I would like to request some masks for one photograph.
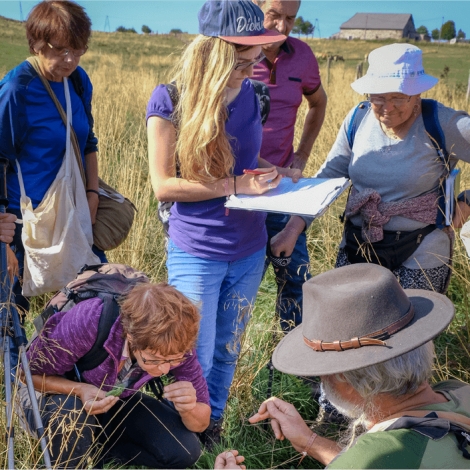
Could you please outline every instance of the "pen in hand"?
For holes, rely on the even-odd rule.
[[[272,171],[272,168],[268,169],[266,169],[266,171],[255,169],[244,169],[243,172],[245,174],[258,175],[262,175],[271,171]]]

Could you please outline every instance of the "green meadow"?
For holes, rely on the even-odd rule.
[[[89,74],[94,86],[93,108],[99,145],[100,173],[105,180],[131,199],[138,208],[135,224],[125,243],[109,253],[110,262],[124,263],[146,272],[155,281],[166,280],[165,257],[162,230],[155,213],[156,205],[148,174],[145,116],[146,105],[154,86],[168,81],[170,68],[192,36],[146,35],[126,33],[97,33],[93,34],[89,50],[80,63]],[[226,414],[224,441],[213,453],[204,452],[196,468],[211,468],[218,451],[236,447],[245,456],[247,468],[295,468],[301,456],[288,443],[276,441],[270,430],[260,425],[252,426],[246,421],[268,394],[268,363],[271,353],[281,336],[274,313],[276,290],[272,272],[268,271],[259,291],[252,319],[244,336],[242,351]],[[329,98],[326,119],[311,155],[305,174],[309,176],[315,173],[324,160],[348,111],[362,99],[348,86],[355,79],[356,67],[369,51],[387,42],[307,40],[316,54],[341,55],[345,61],[331,62],[328,72],[326,59],[320,61],[323,82]],[[454,274],[448,295],[456,306],[456,317],[450,327],[436,339],[437,361],[434,380],[453,378],[470,381],[470,323],[469,314],[470,268],[467,256],[457,235],[454,259]],[[426,70],[434,76],[446,75],[437,86],[426,95],[457,109],[469,110],[465,96],[470,65],[470,45],[419,44],[423,49]],[[333,268],[343,227],[338,217],[343,211],[345,200],[344,195],[308,230],[308,244],[311,257],[311,271],[314,275]],[[27,57],[28,53],[23,24],[0,17],[0,77]],[[311,399],[309,387],[299,379],[275,371],[272,393],[294,404],[306,420],[313,422],[319,405]],[[35,441],[26,436],[17,425],[15,439],[16,468],[37,468],[40,464],[40,452]],[[41,311],[47,297],[34,298],[27,324],[29,332],[31,319]],[[307,109],[304,104],[299,112],[295,138],[298,143]],[[470,171],[462,164],[462,187],[470,187]],[[6,468],[6,451],[4,441],[0,440],[0,466]],[[299,468],[322,468],[317,462],[306,458]],[[338,436],[339,428],[332,425],[320,431],[331,436]],[[0,425],[5,436],[5,421],[2,413]]]

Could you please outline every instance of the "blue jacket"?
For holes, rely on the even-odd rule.
[[[65,151],[66,130],[56,106],[31,65],[25,61],[9,72],[0,83],[0,156],[9,160],[11,164],[7,177],[8,196],[11,209],[19,210],[20,191],[14,162],[17,158],[20,163],[25,183],[26,194],[31,198],[34,208],[40,203],[60,168]],[[83,100],[77,94],[69,80],[72,107],[72,123],[78,138],[83,163],[85,155],[97,151],[97,139],[87,116],[84,104],[88,107],[91,116],[92,85],[85,71],[79,67],[78,68],[84,90]],[[66,108],[63,82],[49,82],[64,109]]]

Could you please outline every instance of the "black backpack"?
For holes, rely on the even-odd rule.
[[[108,353],[103,346],[108,338],[110,330],[118,317],[120,312],[118,301],[120,297],[126,294],[138,284],[150,282],[148,278],[144,273],[122,264],[100,264],[89,266],[85,265],[80,271],[75,279],[57,293],[48,303],[43,311],[34,321],[36,331],[30,341],[29,346],[43,329],[46,321],[58,312],[65,312],[84,300],[97,297],[103,300],[103,307],[98,326],[98,334],[92,349],[76,362],[73,370],[66,374],[66,377],[72,380],[80,380],[82,372],[96,368],[108,357]]]

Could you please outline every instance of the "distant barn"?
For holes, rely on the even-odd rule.
[[[340,26],[340,32],[335,35],[337,38],[346,39],[364,39],[368,40],[383,39],[400,39],[405,38],[419,40],[420,36],[416,31],[412,15],[410,14],[392,14],[370,13],[356,13],[353,17]]]

